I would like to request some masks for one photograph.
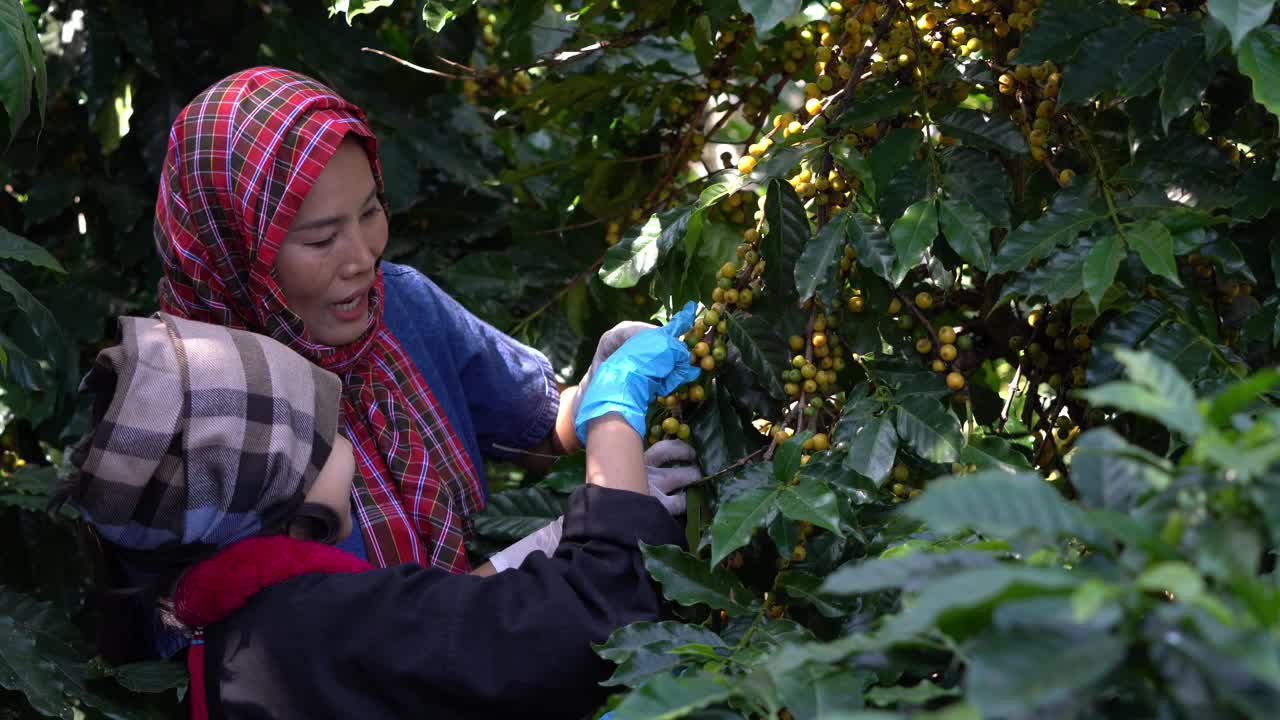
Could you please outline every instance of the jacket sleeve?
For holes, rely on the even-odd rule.
[[[514,457],[505,447],[524,449],[537,445],[553,430],[559,405],[559,392],[550,362],[541,352],[516,340],[475,316],[423,274],[408,267],[385,264],[388,298],[385,319],[405,347],[419,352],[410,352],[420,370],[428,366],[441,373],[441,385],[457,387],[459,401],[464,403],[483,455],[504,458]]]
[[[526,716],[576,717],[597,707],[609,691],[598,684],[609,676],[611,666],[591,649],[624,624],[657,618],[661,600],[644,567],[637,543],[683,545],[680,529],[655,499],[625,491],[586,486],[571,495],[562,540],[552,559],[536,552],[519,568],[484,578],[407,565],[350,575],[306,575],[266,590],[226,624],[232,626],[211,650],[223,659],[221,704],[226,717],[240,717],[236,709],[270,705],[274,716],[432,717],[497,717],[500,711]]]

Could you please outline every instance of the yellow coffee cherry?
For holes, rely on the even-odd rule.
[[[673,417],[668,417],[663,420],[661,425],[663,432],[669,435],[676,434],[680,426],[680,421]]]
[[[943,327],[938,330],[939,341],[944,344],[953,344],[956,342],[957,336],[953,328],[949,327]]]
[[[751,155],[746,155],[739,158],[737,162],[737,169],[743,174],[749,174],[754,170],[757,164],[757,159]]]
[[[954,361],[957,355],[957,350],[954,344],[943,344],[939,349],[939,357],[944,361],[949,362]]]
[[[916,351],[921,354],[927,354],[931,352],[933,346],[931,340],[928,338],[921,338],[916,342],[915,347]]]
[[[959,371],[951,371],[946,377],[947,387],[953,391],[958,391],[964,388],[966,383],[964,376]]]

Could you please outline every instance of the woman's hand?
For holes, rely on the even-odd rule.
[[[645,430],[645,415],[649,405],[658,395],[669,393],[677,387],[698,377],[701,370],[690,362],[688,346],[678,338],[692,327],[696,306],[691,301],[663,327],[642,329],[634,334],[596,367],[589,385],[581,395],[582,399],[574,420],[577,437],[585,442],[589,421],[615,411],[642,437]]]

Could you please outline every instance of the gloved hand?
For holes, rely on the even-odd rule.
[[[550,558],[559,544],[562,532],[563,515],[542,528],[532,533],[490,557],[489,561],[497,572],[520,566],[527,556],[536,551],[540,551]]]
[[[696,453],[693,447],[680,440],[668,439],[657,442],[645,451],[644,456],[650,496],[657,498],[672,516],[682,515],[686,509],[686,498],[683,489],[701,479],[702,475],[700,468],[695,463]],[[661,467],[671,462],[694,463],[665,467]]]
[[[692,328],[696,305],[691,301],[663,327],[643,330],[635,334],[601,363],[583,396],[583,400],[574,419],[575,429],[578,439],[585,444],[587,425],[591,420],[611,412],[618,412],[639,435],[644,436],[646,409],[656,396],[669,393],[677,387],[698,377],[701,369],[691,363],[688,346],[677,337]]]
[[[572,401],[570,411],[570,418],[576,418],[586,391],[599,366],[631,337],[643,330],[656,328],[657,326],[647,323],[635,321],[623,321],[601,335],[591,365],[578,384],[576,393]]]

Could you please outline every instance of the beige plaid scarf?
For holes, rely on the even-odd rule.
[[[337,425],[340,384],[335,375],[312,364],[282,344],[264,336],[159,313],[153,318],[125,317],[120,319],[121,343],[100,352],[80,391],[96,393],[96,427],[74,450],[70,459],[79,470],[69,497],[105,539],[122,548],[152,551],[194,546],[219,547],[279,525],[296,510],[330,453]]]

